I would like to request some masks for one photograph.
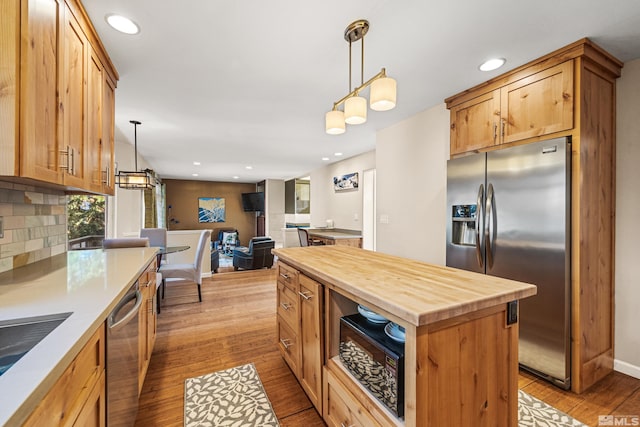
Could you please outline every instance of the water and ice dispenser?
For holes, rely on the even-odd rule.
[[[477,205],[474,204],[470,205],[452,205],[452,215],[451,219],[452,223],[452,243],[457,245],[472,246],[476,246],[476,219]]]

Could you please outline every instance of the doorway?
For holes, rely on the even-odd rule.
[[[363,212],[362,235],[363,239],[362,248],[374,251],[376,250],[376,201],[375,197],[376,193],[376,169],[363,170],[363,181],[362,185],[363,191]]]

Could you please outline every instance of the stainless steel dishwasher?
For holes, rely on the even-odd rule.
[[[142,301],[142,296],[139,289],[139,285],[137,281],[130,288],[108,317],[108,327],[106,344],[107,372],[107,426],[112,427],[133,426],[137,415],[138,402],[138,316]]]

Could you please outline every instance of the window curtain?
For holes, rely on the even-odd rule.
[[[144,206],[144,228],[156,228],[158,223],[157,219],[156,200],[156,194],[155,189],[147,189],[143,190]]]

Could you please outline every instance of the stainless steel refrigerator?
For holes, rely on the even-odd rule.
[[[446,262],[448,266],[536,284],[538,295],[519,301],[519,365],[566,389],[570,387],[570,139],[560,138],[448,160],[447,169],[447,233]]]

